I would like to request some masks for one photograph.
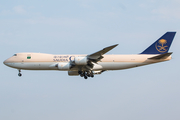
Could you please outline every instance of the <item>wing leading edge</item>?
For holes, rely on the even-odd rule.
[[[96,62],[102,59],[104,54],[111,50],[117,46],[119,45],[117,44],[110,46],[103,49],[99,51],[92,54],[88,55],[87,56],[88,59],[94,62]]]

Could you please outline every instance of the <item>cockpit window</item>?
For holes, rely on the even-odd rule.
[[[15,56],[17,56],[17,54],[12,55]]]

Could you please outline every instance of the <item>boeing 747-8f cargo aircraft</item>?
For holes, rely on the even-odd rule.
[[[80,76],[85,78],[86,79],[89,77],[94,77],[94,74],[100,74],[105,71],[112,70],[119,70],[131,68],[161,62],[170,60],[172,52],[168,52],[172,42],[176,33],[177,32],[167,32],[150,46],[140,54],[128,55],[103,55],[106,53],[116,47],[118,44],[107,47],[99,51],[92,54],[86,55],[54,55],[50,54],[34,53],[19,53],[15,54],[11,57],[8,59],[4,61],[4,64],[8,66],[19,70],[19,72],[18,76],[22,76],[21,71],[22,70],[51,70],[68,71],[68,75],[71,76],[76,76],[80,75]]]

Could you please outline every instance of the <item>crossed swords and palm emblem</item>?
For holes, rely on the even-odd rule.
[[[166,52],[167,51],[168,46],[165,46],[166,43],[168,42],[164,39],[159,40],[158,43],[156,43],[156,48],[159,52]],[[159,44],[158,44],[159,43]]]

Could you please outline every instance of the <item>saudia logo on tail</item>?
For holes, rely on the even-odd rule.
[[[159,40],[155,45],[156,49],[160,52],[166,52],[168,50],[168,46],[165,44],[167,44],[167,40],[163,39]]]

